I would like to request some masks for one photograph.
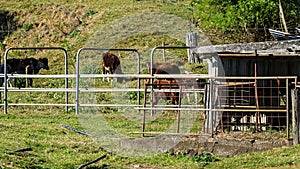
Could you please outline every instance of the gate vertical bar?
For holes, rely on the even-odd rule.
[[[286,125],[287,130],[286,132],[288,140],[290,135],[289,134],[289,95],[290,97],[289,92],[289,80],[290,79],[286,78]]]
[[[10,48],[6,50],[4,56],[4,99],[3,97],[4,105],[4,114],[7,114],[7,56],[8,52],[12,49]]]
[[[181,113],[180,109],[181,107],[181,100],[182,86],[180,86],[179,94],[178,98],[179,97],[178,101],[179,100],[178,106],[179,110],[177,110],[178,115],[177,118],[177,133],[181,132],[180,131],[180,127]]]
[[[79,113],[79,91],[80,93],[79,88],[79,81],[80,77],[79,70],[79,56],[82,50],[82,49],[83,48],[79,49],[76,55],[76,87],[75,102],[75,111],[77,116]]]
[[[138,71],[138,75],[141,73],[140,66],[140,53],[137,51],[136,51],[138,55],[138,59],[137,57],[138,61],[138,63],[137,67]],[[140,90],[138,90],[138,105],[140,106],[141,103],[140,98]],[[137,78],[138,83],[137,86],[138,84],[138,89],[140,89],[140,80],[141,80],[139,76],[138,76],[138,80]]]
[[[142,127],[142,135],[144,138],[145,134],[145,130],[146,116],[146,109],[144,109],[143,112]],[[147,107],[146,106],[146,101],[147,89],[147,85],[145,85],[144,96],[144,101],[143,108]]]
[[[152,110],[153,106],[153,84],[152,86],[153,82],[153,78],[151,78],[150,81],[151,86],[150,99],[151,108],[151,112],[150,113],[152,117],[153,114],[153,108]],[[152,49],[150,57],[150,75],[153,76],[153,57],[154,53],[158,47],[156,47]]]
[[[63,48],[65,60],[65,75],[68,75],[68,58],[67,51]],[[69,99],[68,95],[68,91],[65,92],[65,96],[66,110],[64,111],[68,112],[68,105],[69,101],[68,97]],[[69,88],[68,79],[66,76],[65,81],[65,88],[67,89]]]
[[[213,117],[212,108],[212,104],[213,98],[212,100],[213,94],[213,81],[214,80],[210,79],[210,87],[209,91],[210,89],[209,93],[210,92],[209,96],[210,94],[209,101],[209,117],[208,122],[209,120],[210,132],[212,138],[213,136]]]
[[[292,117],[293,133],[293,145],[295,145],[299,144],[299,127],[298,129],[299,120],[297,106],[298,106],[297,104],[298,100],[297,95],[298,91],[297,86],[297,82],[296,77],[294,82],[295,86],[294,89],[291,90],[292,108]]]

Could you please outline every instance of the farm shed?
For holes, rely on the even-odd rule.
[[[299,124],[297,120],[297,112],[299,104],[296,99],[299,94],[294,94],[297,90],[297,80],[300,76],[300,60],[299,41],[293,42],[275,42],[257,43],[241,45],[235,45],[233,44],[226,46],[201,47],[197,48],[200,57],[208,64],[209,74],[212,78],[209,84],[205,105],[209,109],[206,113],[207,118],[204,132],[212,133],[223,132],[248,131],[268,131],[272,130],[281,131],[286,131],[288,139],[292,133],[288,132],[293,125],[293,139],[296,135],[298,142]],[[266,43],[270,43],[267,48]]]

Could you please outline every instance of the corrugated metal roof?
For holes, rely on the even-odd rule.
[[[300,36],[284,32],[272,29],[268,29],[271,34],[278,40],[287,40],[300,39]]]

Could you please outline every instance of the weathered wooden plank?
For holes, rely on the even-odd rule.
[[[300,143],[299,140],[299,110],[296,108],[299,107],[298,102],[297,96],[298,94],[298,89],[296,88],[297,89],[293,89],[291,93],[292,105],[292,117],[293,133],[293,145],[299,144]]]

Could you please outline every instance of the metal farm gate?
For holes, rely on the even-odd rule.
[[[60,47],[25,47],[23,48],[9,48],[5,51],[4,58],[3,68],[4,70],[3,74],[1,77],[4,81],[4,87],[1,87],[1,93],[2,91],[4,95],[3,98],[3,103],[4,113],[7,114],[7,107],[10,106],[64,106],[66,107],[66,111],[68,111],[68,106],[74,106],[74,104],[68,104],[69,100],[68,92],[74,92],[74,90],[70,89],[68,80],[69,78],[73,78],[76,76],[72,75],[68,75],[68,57],[67,52],[64,48]],[[51,51],[55,50],[64,52],[63,53],[64,59],[64,73],[57,75],[33,75],[13,74],[8,74],[7,71],[7,64],[6,64],[8,56],[9,56],[9,52],[16,51],[38,51],[36,50],[45,51]],[[56,92],[65,93],[65,104],[59,103],[45,103],[43,100],[43,103],[8,103],[8,92]],[[8,87],[8,79],[13,79],[15,78],[40,78],[45,79],[43,78],[52,79],[64,79],[64,84],[63,88],[24,88]]]
[[[141,125],[140,131],[133,131],[132,134],[155,135],[163,133],[170,134],[208,134],[212,136],[221,132],[227,133],[244,132],[259,132],[278,131],[285,132],[287,138],[293,137],[296,141],[299,136],[299,131],[296,106],[297,104],[297,98],[294,91],[297,84],[297,76],[263,76],[252,77],[246,76],[212,77],[207,75],[193,74],[169,74],[160,75],[151,73],[149,74],[141,74],[140,55],[138,51],[134,49],[83,48],[78,50],[76,57],[76,74],[68,75],[68,60],[66,51],[62,48],[11,48],[6,50],[4,57],[4,66],[5,65],[9,50],[63,50],[65,58],[65,73],[60,75],[8,75],[5,68],[3,76],[5,84],[2,90],[4,93],[4,113],[7,113],[7,106],[27,105],[56,106],[70,106],[75,107],[76,114],[79,114],[87,108],[91,108],[93,114],[100,109],[104,108],[123,108],[137,115]],[[99,57],[96,51],[116,51],[131,52],[135,54],[136,62],[132,63],[135,67],[135,73],[131,74],[127,73],[121,74],[105,75],[95,72],[93,65],[95,58]],[[50,92],[65,92],[65,104],[32,103],[28,104],[7,102],[7,92],[41,92],[45,91]],[[65,79],[65,83],[64,88],[8,88],[6,79],[11,77],[52,78],[61,78]],[[130,85],[120,86],[118,83],[111,87],[103,87],[99,86],[98,81],[108,78],[124,77],[129,80],[125,83]],[[166,85],[158,86],[154,83],[153,79],[167,79],[172,78],[177,80],[175,85],[170,83]],[[169,124],[169,128],[160,129],[158,127],[160,120],[168,120],[169,117],[173,121]],[[156,49],[167,49],[175,48],[186,49],[189,47],[157,47],[152,50],[151,55],[151,69],[153,65],[153,56]],[[110,100],[99,100],[103,93],[108,93],[118,101],[114,103]],[[178,97],[179,104],[173,104],[169,102],[167,97],[171,96]],[[68,79],[75,79],[75,88],[69,88]],[[75,99],[71,104],[68,98],[68,93],[75,93]],[[128,94],[136,94],[133,99],[123,100],[123,93],[127,99]],[[154,105],[152,100],[156,98],[164,98]],[[145,79],[151,79],[149,84],[144,83]],[[99,68],[99,61],[96,63]],[[86,56],[83,52],[87,52]],[[96,99],[92,98],[96,95]]]

